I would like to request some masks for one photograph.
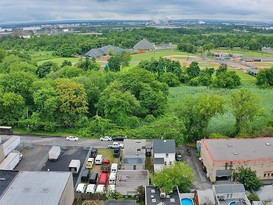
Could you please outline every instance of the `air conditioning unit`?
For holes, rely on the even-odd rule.
[[[225,197],[222,195],[218,195],[217,197],[219,201],[225,201]]]

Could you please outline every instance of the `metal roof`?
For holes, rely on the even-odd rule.
[[[109,51],[111,50],[113,54],[117,54],[123,52],[121,51],[125,51],[133,54],[134,52],[135,54],[135,51],[128,49],[124,49],[119,47],[111,46],[113,45],[109,45],[105,46],[102,46],[104,47],[92,49],[85,54],[85,56],[92,58],[96,58],[104,55],[109,55]]]
[[[146,140],[139,140],[125,139],[124,141],[124,145],[123,154],[125,158],[127,155],[134,156],[145,156],[146,149],[145,151],[146,144]]]
[[[175,145],[175,140],[171,139],[161,140],[156,139],[154,140],[153,141],[153,152],[156,153],[175,153],[176,146]]]
[[[216,204],[214,196],[213,191],[212,189],[209,189],[205,190],[197,190],[197,192],[199,204],[203,204],[214,205]]]
[[[153,161],[154,164],[164,164],[164,158],[154,158]]]
[[[0,200],[0,204],[19,205],[17,204],[37,205],[35,204],[44,205],[58,205],[61,198],[64,190],[71,174],[70,172],[20,172],[11,184],[10,186]]]
[[[153,50],[155,49],[155,45],[151,43],[145,39],[142,40],[136,44],[133,48],[136,50]]]
[[[160,195],[160,190],[157,188],[153,186],[146,186],[145,189],[145,205],[165,205],[181,205],[181,204],[177,190],[174,190],[169,196],[165,198],[161,198]]]
[[[273,137],[269,137],[265,138],[247,138],[225,139],[202,139],[202,143],[205,148],[209,153],[213,161],[250,161],[269,160],[273,160]]]
[[[126,164],[144,164],[145,162],[144,158],[124,158],[123,163]]]
[[[245,189],[243,184],[222,184],[220,185],[213,185],[215,190],[215,193],[218,194],[235,193],[245,193]]]
[[[10,184],[14,179],[18,173],[18,171],[2,170],[0,170],[0,197],[8,187]]]

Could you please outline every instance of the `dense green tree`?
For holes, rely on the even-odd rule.
[[[22,117],[25,109],[25,105],[24,98],[19,94],[17,94],[12,92],[9,92],[5,93],[1,93],[0,98],[0,119],[2,119],[4,123],[9,124],[14,124],[18,122]]]
[[[43,78],[47,76],[51,71],[55,71],[59,70],[59,68],[57,64],[53,62],[49,61],[46,62],[42,64],[43,65],[38,66],[36,73],[39,78]]]
[[[262,113],[261,104],[260,106],[259,98],[246,89],[242,89],[233,93],[231,99],[230,103],[233,109],[233,111],[232,112],[236,120],[235,129],[235,135],[239,136],[243,136],[249,133],[250,130],[249,123],[254,120],[255,117]]]
[[[64,60],[61,65],[61,67],[70,66],[72,66],[72,62],[67,60]]]
[[[218,114],[222,114],[224,111],[223,103],[223,99],[219,96],[215,95],[202,94],[202,95],[196,97],[188,96],[182,104],[178,104],[175,110],[177,115],[184,123],[186,130],[186,142],[193,142],[200,139],[204,137],[205,134],[205,130],[207,127],[211,118]]]
[[[108,61],[108,66],[110,71],[114,71],[115,72],[120,71],[121,67],[125,67],[130,65],[129,64],[131,60],[131,58],[132,58],[130,53],[123,51],[122,52],[114,55],[110,57],[110,59]]]
[[[227,68],[227,64],[221,64],[217,70],[216,71],[216,76],[220,75],[219,74],[227,72],[228,66]]]
[[[188,66],[186,70],[188,77],[189,75],[189,79],[191,79],[199,76],[200,72],[200,68],[197,62],[192,62],[189,67]]]
[[[180,51],[190,53],[195,53],[196,51],[196,47],[193,45],[189,43],[180,43],[177,45],[177,49]]]
[[[239,76],[237,75],[235,71],[232,71],[228,72],[222,72],[218,75],[216,77],[213,81],[212,83],[212,87],[218,88],[222,88],[233,89],[239,87],[241,84],[241,80]]]
[[[83,61],[82,58],[78,64],[77,62],[77,67],[78,67],[85,71],[92,70],[97,70],[95,71],[99,70],[99,63],[98,65],[95,59],[91,59],[90,61],[90,59],[86,57]]]
[[[255,191],[259,190],[259,189],[262,185],[262,184],[261,180],[257,177],[256,172],[257,171],[253,171],[249,168],[241,167],[239,167],[235,172],[233,175],[236,181],[237,181],[243,184],[246,189],[246,190],[251,191]]]
[[[168,166],[170,167],[165,167],[160,171],[155,173],[152,179],[153,184],[161,189],[168,194],[178,187],[181,193],[189,191],[192,185],[194,179],[194,175],[192,170],[186,163],[182,162],[176,162],[175,164]]]
[[[121,83],[117,82],[113,82],[102,92],[98,103],[98,109],[100,114],[103,114],[104,117],[108,119],[117,124],[123,126],[129,126],[127,127],[135,126],[138,122],[137,117],[135,117],[139,111],[140,107],[140,103],[130,91],[124,91],[122,87],[123,86]]]
[[[60,101],[59,113],[58,117],[63,126],[68,127],[74,127],[78,121],[82,119],[87,114],[88,108],[87,95],[83,85],[78,83],[73,82],[68,80],[58,80],[56,88],[56,93],[58,94]]]
[[[0,50],[0,63],[1,63],[7,54],[5,50],[1,49]]]
[[[178,77],[174,74],[170,72],[168,72],[164,73],[160,78],[160,81],[167,84],[170,87],[175,87],[179,85],[180,83]]]
[[[272,87],[273,85],[273,67],[269,69],[267,69],[261,70],[258,75],[257,78],[256,85],[257,85],[262,88]]]

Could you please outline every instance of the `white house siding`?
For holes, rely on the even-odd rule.
[[[167,153],[154,153],[154,158],[164,158],[164,161],[168,167],[169,165],[174,163],[175,161],[175,153],[169,153],[167,157],[166,154]]]

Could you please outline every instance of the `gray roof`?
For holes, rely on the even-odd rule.
[[[61,198],[64,190],[71,174],[70,172],[19,172],[19,173],[5,193],[0,200],[0,204],[18,205],[18,201],[20,204],[35,205],[37,204],[42,205],[58,205]]]
[[[144,164],[145,162],[144,158],[124,158],[123,163],[126,164],[133,164],[131,165],[136,164]]]
[[[273,149],[273,139],[271,136],[266,138],[247,138],[225,139],[203,139],[202,144],[208,151],[213,161],[233,161],[238,160],[242,161],[249,160],[259,161],[260,160],[268,160],[273,161],[273,154],[272,156]]]
[[[143,156],[144,158],[145,154],[146,150],[145,151],[146,144],[146,140],[139,140],[125,139],[124,142],[124,146],[123,153],[124,157],[129,156]]]
[[[164,164],[164,158],[154,158],[153,161],[154,164]]]
[[[136,188],[137,190],[138,186],[145,186],[149,185],[149,174],[147,170],[119,170],[117,173],[116,187],[116,191],[121,193],[123,195],[127,195],[131,193],[136,193]]]
[[[0,184],[0,197],[9,186],[14,179],[18,173],[17,171],[5,170],[0,170],[0,179],[1,177]]]
[[[106,201],[105,205],[136,205],[136,201],[134,200],[110,200]]]
[[[119,47],[111,46],[113,45],[107,45],[109,46],[105,46],[100,48],[92,49],[85,54],[85,56],[92,58],[96,58],[104,55],[109,55],[109,50],[111,49],[113,54],[117,54],[123,52],[121,51],[126,51],[133,54],[133,53],[137,53],[136,52],[130,49],[123,49]]]
[[[273,186],[271,185],[266,185],[268,186],[263,186],[256,192],[258,196],[261,201],[265,201],[270,202],[268,201],[273,201]]]
[[[232,175],[233,170],[216,170],[216,176],[219,177],[228,177]]]
[[[151,43],[145,39],[142,40],[136,44],[133,48],[136,50],[153,50],[155,49],[155,45]]]
[[[262,201],[254,201],[253,200],[252,205],[264,205]]]
[[[153,186],[146,186],[145,189],[145,205],[158,205],[162,204],[167,205],[181,205],[181,204],[177,190],[174,190],[172,194],[170,194],[170,197],[163,198],[165,199],[160,198],[160,193],[159,189]]]
[[[153,142],[153,152],[156,153],[175,153],[176,149],[175,151],[176,147],[175,144],[175,140],[171,139],[168,139],[164,140],[154,139]]]
[[[222,185],[218,184],[220,185],[213,185],[215,190],[216,195],[217,194],[234,193],[245,193],[245,189],[243,184],[220,184]]]
[[[212,189],[207,189],[209,190],[197,190],[197,192],[199,204],[203,204],[214,205],[216,204],[214,196],[213,191]]]

